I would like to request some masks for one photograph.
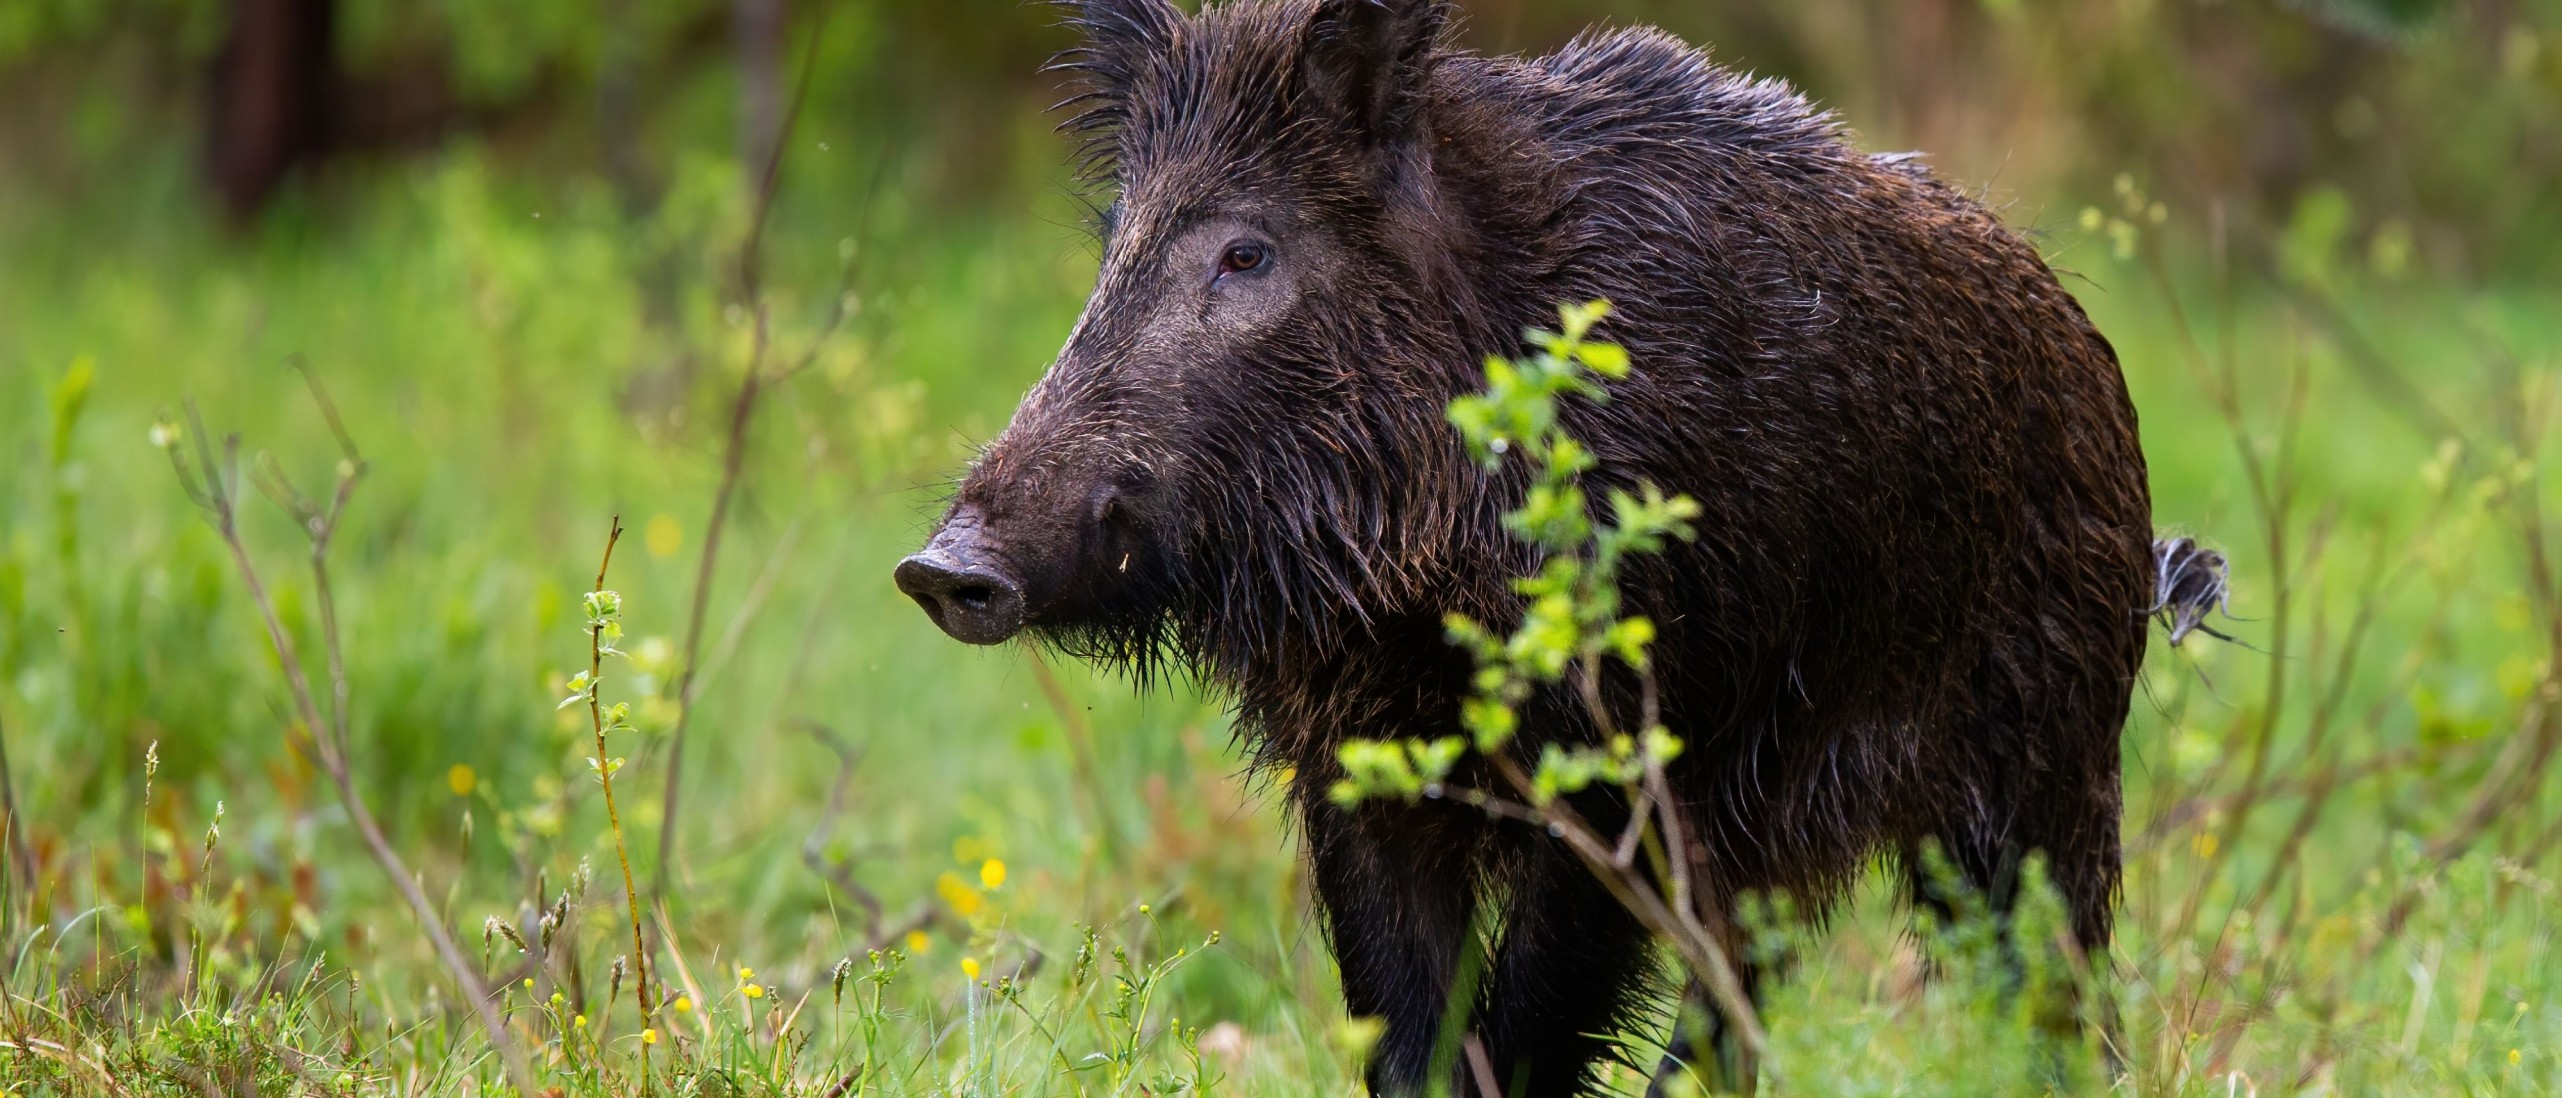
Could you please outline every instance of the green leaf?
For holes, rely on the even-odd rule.
[[[1462,702],[1462,720],[1473,736],[1475,745],[1481,753],[1494,753],[1508,744],[1517,730],[1517,716],[1511,708],[1494,699],[1482,697]]]
[[[1660,726],[1646,730],[1643,739],[1646,756],[1658,764],[1668,764],[1681,755],[1686,746],[1680,738],[1673,736]]]
[[[69,463],[72,434],[82,414],[95,379],[95,360],[86,354],[75,357],[52,390],[52,433],[50,455],[52,467],[58,469]]]
[[[1656,630],[1650,620],[1640,615],[1623,619],[1612,625],[1607,632],[1607,644],[1619,659],[1631,667],[1642,670],[1646,667],[1647,649],[1656,638]]]
[[[1624,348],[1616,344],[1604,343],[1586,343],[1577,348],[1577,356],[1584,364],[1605,377],[1614,380],[1623,379],[1630,371],[1630,359]]]
[[[1358,807],[1365,798],[1364,790],[1359,784],[1349,779],[1336,781],[1329,789],[1328,798],[1337,806],[1347,810]]]
[[[1426,782],[1438,783],[1446,778],[1465,749],[1466,743],[1457,737],[1446,737],[1432,741],[1414,740],[1408,742],[1407,750],[1413,761],[1416,772]]]

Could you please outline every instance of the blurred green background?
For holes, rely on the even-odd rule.
[[[991,0],[0,0],[0,721],[25,848],[10,896],[11,997],[122,1037],[97,1058],[179,1089],[217,1045],[275,1071],[343,1029],[414,1034],[330,1059],[361,1090],[444,1053],[414,1022],[466,1034],[431,958],[309,761],[288,747],[284,683],[229,558],[151,440],[187,403],[315,492],[338,455],[290,360],[323,379],[370,464],[338,547],[359,785],[459,936],[494,915],[525,925],[586,865],[585,967],[534,970],[582,1001],[601,994],[622,911],[582,714],[553,708],[587,653],[578,606],[612,515],[630,528],[614,565],[635,657],[606,693],[636,703],[623,817],[646,892],[696,573],[731,447],[741,470],[708,595],[662,947],[721,985],[745,962],[782,995],[827,997],[829,965],[879,943],[908,954],[904,1092],[1076,1093],[1024,1025],[987,1040],[960,965],[1057,975],[1086,924],[1150,957],[1218,929],[1223,943],[1176,973],[1147,1055],[1178,1063],[1183,1030],[1224,1023],[1208,1054],[1248,1093],[1342,1092],[1356,1075],[1327,960],[1269,791],[1241,786],[1222,706],[1188,685],[1143,695],[1080,666],[947,642],[887,582],[976,442],[992,436],[1069,328],[1095,263],[1041,63],[1068,43],[1050,6]],[[1460,34],[1483,51],[1547,50],[1592,24],[1654,23],[1809,91],[1878,151],[1913,149],[2038,242],[2119,347],[2142,414],[2160,521],[2233,550],[2241,645],[2161,655],[2128,737],[2130,874],[2123,970],[2139,1091],[2223,1093],[2227,1072],[2274,1086],[2549,1093],[2562,1066],[2553,890],[2562,795],[2548,779],[2554,607],[2538,508],[2562,328],[2562,4],[2552,0],[1478,0]],[[1982,1093],[1958,1035],[2003,1022],[1931,998],[1880,889],[1773,1011],[1802,1093]],[[187,1029],[187,1004],[252,1002],[287,967],[354,990],[336,1021],[275,1023],[237,1049]],[[306,653],[321,644],[299,532],[253,493],[244,535]],[[757,359],[812,366],[764,393],[734,445],[734,397]],[[23,1052],[0,1055],[0,1078],[75,1094],[69,1067]],[[743,259],[765,162],[783,149],[752,296]],[[817,1094],[839,1073],[812,1054],[770,1090]],[[531,1018],[523,1039],[558,1061],[573,1044]]]

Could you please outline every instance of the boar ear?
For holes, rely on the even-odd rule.
[[[1169,0],[1052,0],[1063,12],[1062,25],[1081,36],[1081,43],[1054,58],[1051,69],[1084,73],[1099,91],[1126,90],[1141,58],[1168,43],[1184,16]]]
[[[1310,95],[1349,122],[1372,144],[1387,144],[1413,135],[1430,54],[1449,21],[1450,0],[1321,0],[1305,34],[1300,73]]]
[[[1114,171],[1113,135],[1128,118],[1128,99],[1147,56],[1163,49],[1172,39],[1184,16],[1167,0],[1051,0],[1063,11],[1062,26],[1081,35],[1081,43],[1054,57],[1044,71],[1066,72],[1078,77],[1072,95],[1053,109],[1069,111],[1060,129],[1084,135],[1084,148],[1079,160],[1080,174],[1091,180],[1103,179]]]

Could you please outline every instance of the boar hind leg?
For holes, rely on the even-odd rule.
[[[2016,790],[1999,817],[1945,829],[1905,856],[1915,910],[1929,912],[1945,926],[1962,919],[1990,919],[2002,945],[2002,958],[2014,986],[2037,997],[2033,1006],[2040,1025],[2061,1047],[2077,1042],[2087,1026],[2096,1026],[2104,1038],[2112,1035],[2106,995],[2083,999],[2084,984],[2109,970],[2111,907],[2120,876],[2119,780],[2113,735],[2078,767],[2066,759]],[[2062,906],[2062,927],[2039,928],[2035,941],[2024,938],[2014,914],[2029,886],[2031,862],[2044,866],[2044,880]]]

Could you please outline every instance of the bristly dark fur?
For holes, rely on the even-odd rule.
[[[1913,160],[1860,153],[1832,119],[1782,84],[1738,75],[1652,29],[1589,34],[1542,58],[1482,57],[1451,46],[1447,0],[1235,0],[1187,16],[1163,0],[1088,0],[1064,5],[1086,44],[1055,62],[1079,83],[1066,124],[1113,198],[1095,296],[1056,364],[971,471],[953,505],[1032,590],[1030,628],[1059,647],[1156,677],[1180,667],[1228,695],[1259,766],[1287,774],[1352,1012],[1388,1020],[1371,1080],[1400,1094],[1424,1087],[1458,944],[1485,903],[1502,929],[1472,1024],[1507,1086],[1544,1096],[1585,1089],[1614,1029],[1640,1016],[1652,960],[1642,930],[1548,837],[1443,804],[1339,810],[1323,798],[1344,739],[1451,733],[1471,668],[1442,635],[1446,613],[1502,624],[1519,613],[1509,581],[1536,564],[1499,524],[1521,485],[1471,465],[1443,411],[1562,302],[1612,300],[1605,330],[1639,365],[1605,403],[1572,406],[1565,425],[1600,457],[1596,489],[1650,483],[1701,501],[1700,539],[1639,563],[1628,579],[1629,607],[1658,623],[1656,661],[1668,724],[1689,743],[1676,774],[1714,921],[1750,890],[1783,892],[1819,915],[1881,851],[1912,867],[1914,901],[1932,905],[1918,853],[1932,845],[1997,906],[2009,903],[2024,857],[2043,857],[2084,949],[2105,950],[2119,874],[2119,733],[2153,613],[2184,635],[2221,596],[2221,559],[2195,552],[2156,569],[2144,462],[2115,353],[2029,245]],[[1192,274],[1194,236],[1230,221],[1269,227],[1295,287],[1280,318],[1229,322]],[[1525,711],[1523,750],[1593,734],[1576,705],[1541,697]],[[1577,807],[1604,826],[1626,809],[1596,794]]]

